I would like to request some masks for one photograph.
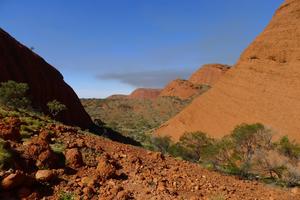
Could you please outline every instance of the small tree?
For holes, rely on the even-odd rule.
[[[27,97],[26,94],[29,89],[29,86],[25,83],[18,83],[14,81],[11,80],[6,82],[1,83],[0,88],[0,104],[1,104],[9,108],[15,109],[20,108],[25,108],[29,107],[30,103],[30,101]]]
[[[53,117],[55,117],[61,112],[67,109],[67,107],[63,104],[60,102],[56,100],[54,100],[47,103],[47,104],[49,111]]]
[[[200,161],[205,154],[208,153],[207,151],[212,144],[213,146],[213,139],[209,138],[205,133],[201,132],[192,132],[190,133],[186,133],[182,136],[180,137],[179,144],[181,147],[181,148],[183,151],[185,159],[187,159],[193,161]]]
[[[160,152],[166,154],[164,153],[168,153],[169,149],[171,146],[171,138],[167,136],[163,136],[165,137],[153,137],[151,140],[153,146],[153,150],[160,151]]]
[[[240,172],[245,175],[250,171],[252,159],[257,150],[266,149],[270,149],[272,144],[271,140],[272,138],[271,132],[270,130],[265,128],[262,124],[258,123],[254,124],[243,124],[236,127],[233,131],[231,135],[234,141],[236,146],[235,149],[236,156],[238,156],[238,160],[240,161]]]

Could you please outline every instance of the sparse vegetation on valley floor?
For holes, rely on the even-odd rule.
[[[207,134],[200,132],[185,133],[176,143],[173,144],[170,137],[153,137],[148,144],[147,148],[174,156],[178,158],[198,163],[209,169],[251,180],[260,180],[266,183],[274,184],[287,187],[300,186],[300,144],[290,140],[287,136],[282,137],[279,141],[273,141],[273,131],[258,123],[256,124],[243,124],[236,127],[231,134],[219,139],[210,138]]]
[[[175,115],[183,109],[190,103],[192,99],[183,100],[175,97],[159,97],[156,99],[82,99],[81,101],[84,107],[89,114],[97,125],[102,126],[108,127],[124,135],[132,138],[137,141],[142,143],[147,140],[147,134],[151,132],[152,129],[156,128],[169,119]]]

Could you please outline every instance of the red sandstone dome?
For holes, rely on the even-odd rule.
[[[276,12],[270,23],[267,27],[244,52],[237,64],[224,75],[210,90],[193,101],[188,107],[157,130],[155,134],[164,135],[171,135],[176,141],[184,132],[199,131],[203,131],[214,137],[220,137],[230,133],[235,126],[242,123],[254,123],[259,122],[274,129],[279,134],[276,136],[287,135],[299,142],[300,140],[300,125],[299,121],[300,117],[300,0],[287,0]]]
[[[127,95],[118,94],[112,95],[106,98],[109,99],[156,99],[159,95],[161,91],[161,89],[143,88],[136,88],[131,94]]]
[[[161,89],[142,88],[139,88],[135,90],[129,95],[128,96],[129,99],[154,99],[158,97],[161,91]]]
[[[160,94],[160,96],[172,96],[177,97],[183,99],[187,99],[193,97],[197,95],[201,92],[201,85],[206,85],[213,86],[230,68],[230,66],[221,64],[206,64],[199,68],[196,72],[192,74],[189,80],[178,79],[174,80],[167,84]]]
[[[197,94],[198,93],[198,89],[197,88],[194,84],[187,80],[179,79],[178,79],[171,81],[162,91],[160,95],[161,96],[168,96],[177,97],[181,99],[187,99]]]
[[[206,84],[212,86],[230,69],[230,67],[229,65],[217,64],[207,64],[205,65],[204,65],[194,73],[192,75],[189,80],[191,83],[196,84]]]
[[[91,119],[82,106],[77,96],[70,86],[64,82],[63,75],[39,56],[17,41],[2,29],[0,29],[0,82],[4,82],[9,80],[13,80],[17,82],[24,82],[28,84],[30,88],[30,94],[34,106],[40,108],[45,112],[47,112],[46,103],[55,99],[66,105],[68,109],[61,114],[60,120],[68,124],[79,126],[83,128],[88,128],[92,123]]]

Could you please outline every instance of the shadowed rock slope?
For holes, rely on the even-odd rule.
[[[41,109],[47,113],[46,103],[55,99],[66,105],[68,109],[59,116],[59,119],[67,124],[79,126],[83,128],[88,128],[92,123],[90,118],[83,108],[77,96],[70,86],[64,82],[63,76],[53,67],[40,57],[29,49],[21,44],[8,34],[4,30],[0,29],[0,82],[4,82],[8,80],[13,80],[17,82],[24,82],[28,84],[30,88],[30,96],[35,107]]]
[[[192,104],[172,119],[165,123],[156,133],[162,135],[170,135],[176,140],[185,132],[201,130],[215,137],[220,137],[228,133],[237,125],[241,123],[252,123],[259,122],[271,127],[281,134],[288,135],[299,142],[300,138],[300,71],[300,0],[288,0],[277,10],[270,23],[267,27],[244,52],[235,67],[229,71],[215,84],[213,88],[203,95],[194,100]]]

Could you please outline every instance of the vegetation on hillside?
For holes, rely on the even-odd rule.
[[[238,126],[232,131],[230,135],[225,136],[221,139],[216,139],[210,138],[207,134],[200,132],[185,133],[177,143],[172,143],[169,137],[157,137],[151,139],[148,147],[153,150],[160,151],[182,159],[194,162],[199,163],[208,168],[214,170],[224,173],[236,175],[248,179],[257,179],[269,183],[274,183],[283,186],[300,186],[300,144],[290,141],[287,136],[281,138],[279,141],[273,142],[273,132],[261,124],[257,123],[255,124],[243,124]]]
[[[60,102],[56,100],[52,100],[54,101],[51,101],[47,103],[47,108],[48,106],[49,111],[53,117],[55,117],[61,112],[67,109],[67,107],[63,104]]]
[[[153,129],[159,126],[166,121],[175,115],[179,112],[190,103],[191,100],[182,100],[178,98],[174,97],[160,97],[154,100],[148,99],[83,99],[81,100],[84,107],[89,114],[93,118],[94,122],[100,126],[105,126],[132,138],[142,143],[146,141],[148,137],[148,133]]]
[[[30,101],[27,95],[27,93],[29,89],[28,85],[25,83],[18,83],[10,80],[6,82],[2,82],[0,86],[0,104],[3,106],[14,109],[22,108],[26,108],[30,106]]]

